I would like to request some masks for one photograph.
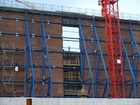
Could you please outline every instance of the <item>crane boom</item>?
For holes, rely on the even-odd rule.
[[[125,97],[124,80],[124,75],[122,59],[122,47],[121,43],[120,28],[119,12],[118,5],[118,0],[99,0],[99,5],[102,5],[102,14],[105,19],[106,34],[107,50],[107,58],[108,64],[107,62],[108,69],[109,81],[110,87],[110,91],[111,97],[116,98],[121,98]]]
[[[26,6],[36,10],[41,10],[32,3],[24,0],[15,0],[15,1],[20,3]]]

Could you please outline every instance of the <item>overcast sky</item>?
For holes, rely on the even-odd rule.
[[[39,3],[51,4],[65,6],[76,7],[81,8],[96,9],[100,10],[100,8],[102,7],[98,6],[98,0],[29,0],[27,1]],[[128,13],[140,14],[140,0],[119,0],[119,8],[120,10],[118,11]]]
[[[98,5],[98,0],[23,0],[21,1],[26,1],[35,3],[39,3],[37,4],[35,4],[34,8],[38,9],[39,10],[44,10],[59,11],[72,12],[81,13],[89,15],[101,16],[101,6]],[[121,12],[120,15],[120,19],[127,19],[140,20],[140,0],[119,0],[119,12]],[[9,2],[10,1],[11,1],[11,0],[4,0],[0,0],[0,3],[7,4],[4,2],[8,2],[11,4],[12,6],[15,3],[16,6],[21,7],[21,4],[20,4],[16,2],[15,1],[16,0],[12,0],[13,1],[15,2]],[[41,6],[40,4],[52,4],[50,5],[45,5]],[[27,8],[27,7],[24,6],[26,5],[22,5],[22,7]],[[74,8],[67,8],[69,7],[76,7]],[[86,10],[88,9],[95,9],[93,10]],[[52,5],[58,5],[56,6],[50,6]],[[85,8],[83,9],[78,9],[80,8]],[[28,6],[29,9],[30,7]],[[99,11],[94,11],[97,10]]]

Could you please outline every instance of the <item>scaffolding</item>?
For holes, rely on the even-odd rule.
[[[21,92],[23,96],[25,93],[25,84],[24,82],[20,83],[16,83],[17,79],[16,81],[16,77],[18,73],[17,73],[19,69],[20,68],[21,71],[21,67],[17,67],[19,66],[16,64],[15,63],[15,56],[17,56],[17,54],[21,53],[24,56],[25,55],[23,51],[18,51],[18,53],[17,52],[16,50],[18,50],[14,48],[14,44],[12,44],[12,48],[7,48],[7,45],[3,43],[2,42],[1,52],[2,58],[1,56],[2,68],[2,81],[1,79],[2,83],[2,92],[1,96],[10,96],[15,97],[19,95]],[[17,86],[18,86],[21,85],[22,87],[22,89],[18,89]],[[23,75],[25,78],[24,74]],[[24,60],[23,58],[22,60]]]
[[[70,65],[75,66],[80,66],[80,58],[78,54],[63,54],[63,58],[64,62],[63,60],[65,66],[72,66]]]
[[[14,91],[14,44],[12,50],[7,50],[3,49],[5,48],[4,42],[2,45],[2,85],[3,83],[2,88],[2,96],[4,96],[4,92],[11,93],[10,96],[12,96]]]
[[[26,33],[18,33],[18,36],[21,37],[26,38],[26,49],[18,49],[27,52],[25,53],[26,57],[25,64],[21,65],[21,67],[25,67],[25,76],[26,78],[21,81],[13,79],[14,82],[6,82],[11,84],[18,83],[16,84],[25,83],[25,95],[20,96],[33,97],[80,97],[76,95],[76,91],[83,89],[83,85],[88,95],[87,97],[98,98],[105,98],[110,97],[110,87],[108,75],[108,69],[106,66],[106,61],[107,53],[105,53],[104,48],[106,41],[102,34],[105,32],[105,26],[99,23],[104,22],[104,19],[100,17],[90,16],[83,14],[56,12],[40,11],[30,10],[18,9],[18,11],[13,9],[12,12],[16,11],[21,14],[26,18],[20,18],[1,16],[1,21],[6,20],[13,21],[24,22],[26,27]],[[140,56],[139,49],[139,39],[137,35],[140,31],[138,28],[133,27],[133,24],[137,26],[138,25],[137,21],[129,20],[121,20],[121,23],[126,25],[126,27],[120,27],[122,36],[121,40],[123,49],[122,54],[124,66],[124,72],[125,77],[124,82],[125,88],[127,89],[126,98],[135,98],[140,97],[138,90],[140,87],[140,81],[139,77],[140,73],[139,60]],[[56,31],[59,26],[60,30],[62,26],[79,27],[79,34],[80,52],[64,51],[63,48],[57,50],[57,46],[50,48],[49,44],[51,44],[51,40],[56,39],[55,41],[60,40],[62,41],[63,37],[61,36],[57,36],[58,32]],[[77,87],[71,96],[68,91],[65,91],[68,96],[60,95],[62,96],[53,95],[53,89],[54,89],[53,85],[62,85],[68,87],[71,92],[70,87]],[[58,76],[58,79],[62,79],[61,81],[53,80],[54,78],[52,76],[55,71],[63,70],[64,71],[69,70],[77,70],[81,73],[75,72],[63,72],[64,76]],[[40,34],[36,33],[31,33],[29,26],[32,21],[37,24],[41,25],[41,29]],[[32,38],[40,38],[40,45],[38,49],[34,48]],[[13,33],[14,32],[5,32],[2,30],[0,31],[1,36],[5,35],[10,36],[15,36],[17,32]],[[40,64],[35,62],[34,57],[35,59],[34,53],[41,54]],[[11,12],[11,8],[1,8],[0,10],[6,12]],[[55,21],[52,19],[53,15],[55,17],[61,17],[61,21]],[[41,19],[34,19],[28,18],[32,15],[36,15]],[[61,57],[57,56],[52,57],[51,54],[58,54],[63,55],[61,61],[60,60]],[[78,21],[73,23],[72,23],[65,20],[70,19]],[[15,53],[16,49],[10,48],[10,53]],[[14,72],[15,63],[11,64],[11,68]],[[1,64],[2,70],[7,70],[5,66]],[[37,78],[38,71],[36,74],[35,70],[39,71],[41,75]],[[54,66],[52,63],[53,58],[56,64]],[[41,94],[35,94],[37,89]],[[54,32],[55,29],[56,32],[51,34],[50,29]],[[126,37],[126,33],[123,33],[124,30],[130,38]],[[90,30],[89,32],[85,32],[85,29]],[[1,83],[5,82],[4,78],[3,78]],[[61,62],[63,65],[56,65]],[[36,86],[41,87],[40,91]],[[46,19],[46,17],[50,17],[51,19]],[[54,28],[55,25],[58,26],[57,28]],[[100,30],[104,30],[101,34]],[[82,22],[86,20],[89,22]],[[69,37],[70,40],[73,37]],[[5,88],[3,84],[3,90]],[[63,47],[62,45],[58,47]],[[4,77],[5,76],[2,71]],[[9,79],[12,80],[12,78]]]
[[[17,48],[15,49],[14,50],[15,61],[17,61],[17,58],[19,60],[17,64],[17,62],[15,62],[14,67],[14,86],[13,97],[25,96],[25,51],[23,50],[24,51],[19,51]],[[21,71],[22,75],[22,76],[19,75]],[[20,63],[23,62],[22,64],[24,65],[21,65]],[[22,82],[17,82],[20,81]]]
[[[64,53],[63,56],[63,66],[68,68],[64,68],[64,82],[70,82],[70,84],[64,84],[64,96],[75,96],[79,95],[77,93],[81,88],[81,83],[80,85],[81,78],[80,69],[76,69],[76,67],[80,67],[80,55],[78,54],[74,54]],[[75,83],[75,82],[79,82],[80,83]],[[69,68],[70,67],[72,68]]]

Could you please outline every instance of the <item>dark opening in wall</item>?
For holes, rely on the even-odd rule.
[[[63,56],[64,60],[63,58],[64,68],[64,82],[72,82],[68,84],[64,84],[64,95],[67,96],[77,96],[77,92],[82,89],[81,88],[80,80],[81,82],[80,69],[79,54],[64,54]]]

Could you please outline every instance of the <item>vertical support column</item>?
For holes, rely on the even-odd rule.
[[[48,93],[51,98],[52,96],[52,72],[50,62],[49,53],[47,44],[46,40],[46,36],[44,26],[44,21],[43,12],[41,15],[41,20],[42,34],[42,95],[44,98],[44,92],[45,88],[44,90],[45,81],[47,81],[48,85]],[[46,79],[45,77],[46,65],[46,59],[48,64],[49,75]]]
[[[102,97],[104,97],[106,91],[106,87],[107,87],[107,92],[109,97],[110,96],[109,78],[108,78],[108,73],[107,73],[106,64],[105,63],[101,47],[96,29],[96,27],[95,27],[95,18],[93,18],[93,33],[94,33],[94,45],[95,45],[96,42],[97,42],[98,48],[99,49],[99,53],[101,57],[102,63],[104,68],[104,71],[106,76],[105,78],[106,78],[105,80],[106,80],[105,87],[104,87],[103,96]],[[95,50],[94,51],[97,52],[97,50],[96,50],[96,46],[94,46],[94,48]],[[97,86],[97,88],[96,88],[97,90],[96,91],[98,90],[98,86]],[[97,79],[98,77],[96,77]],[[98,82],[98,80],[97,81]],[[97,84],[98,85],[98,84]],[[97,93],[98,93],[98,92]]]
[[[137,76],[138,66],[139,62],[140,54],[139,48],[136,41],[132,30],[132,26],[131,21],[129,21],[129,25],[130,37],[131,46],[132,60],[132,68],[135,79],[135,83],[134,84],[135,86],[132,85],[132,88],[134,88],[134,96],[136,99],[137,95],[137,90],[136,86]],[[136,63],[135,64],[134,58],[135,60],[135,56],[138,56]],[[135,47],[137,52],[134,52],[134,47]],[[131,90],[130,94],[131,96],[131,92],[132,92]],[[135,94],[135,92],[136,92],[136,93]]]
[[[132,84],[134,91],[134,97],[137,98],[136,92],[137,94],[136,85],[136,81],[132,68],[128,55],[126,50],[122,37],[121,39],[122,45],[124,52],[124,53],[126,57],[126,59],[128,63],[129,68],[132,76],[133,82],[132,80]],[[131,90],[130,89],[130,91],[131,91]]]
[[[87,50],[84,36],[81,24],[81,20],[79,16],[79,23],[78,21],[79,26],[80,38],[80,45],[84,45],[81,47],[80,48],[80,58],[82,54],[85,54],[85,58],[87,62],[88,66],[88,69],[90,74],[90,78],[86,80],[84,80],[84,75],[83,78],[84,81],[83,82],[82,80],[83,84],[87,81],[90,80],[89,93],[91,88],[91,90],[92,96],[90,97],[94,98],[94,83],[93,74],[91,69],[90,62],[88,55],[88,51]],[[81,68],[83,73],[84,73],[84,68]],[[80,65],[84,64],[83,63],[83,61],[82,61]]]
[[[81,85],[83,89],[83,85],[85,84],[83,82],[84,81],[84,66],[83,63],[84,62],[83,59],[84,57],[83,57],[83,44],[82,44],[81,36],[80,33],[79,33],[79,38],[80,38],[80,72],[81,72],[81,80],[82,80]],[[80,30],[80,29],[79,29]],[[80,31],[79,32],[80,32]]]
[[[98,34],[94,32],[95,31],[97,30],[93,27],[96,27],[94,26],[95,24],[94,20],[96,19],[93,19],[93,24],[91,28],[93,28],[93,29],[94,37],[93,41],[94,43],[94,53],[93,51],[94,55],[94,66],[96,73],[96,83],[95,81],[96,85],[96,88],[95,86],[96,90],[96,95],[97,99],[99,96],[98,91],[99,93],[99,89],[98,85],[99,83],[98,84],[99,71],[100,62],[99,64],[100,61],[100,57],[101,58],[99,54],[98,53],[98,48],[97,39],[95,34]]]
[[[33,98],[34,94],[34,82],[35,84],[34,71],[33,63],[32,54],[32,50],[30,42],[29,30],[28,23],[28,13],[27,9],[25,13],[26,15],[26,20],[25,18],[26,24],[26,96],[28,96],[28,87],[29,89],[28,85],[30,81],[31,83],[30,92],[30,96],[32,96]],[[30,78],[28,74],[29,72],[29,68],[31,68],[31,76]]]

